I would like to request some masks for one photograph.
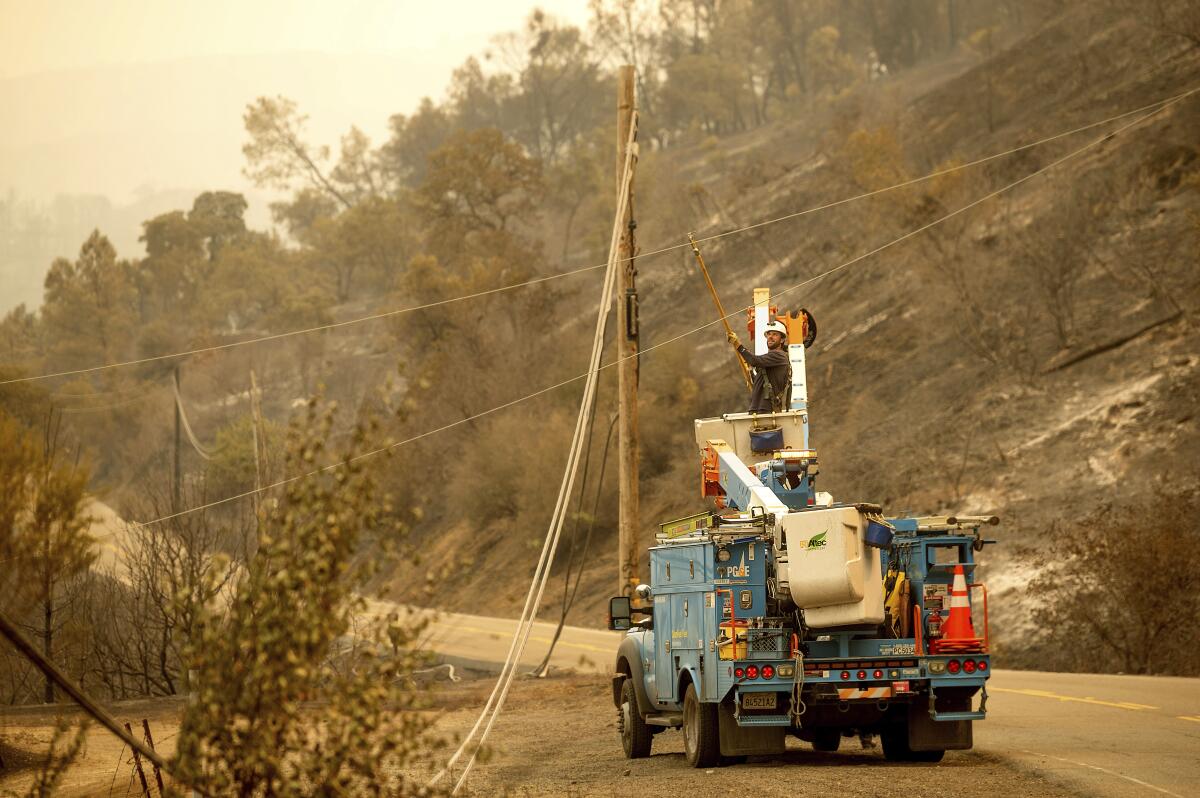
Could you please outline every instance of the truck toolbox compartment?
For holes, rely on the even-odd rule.
[[[835,507],[788,514],[782,520],[787,552],[786,575],[792,600],[805,612],[806,621],[812,628],[881,623],[884,616],[881,560],[879,549],[868,547],[862,541],[865,519],[856,507]],[[780,566],[781,578],[785,569]]]

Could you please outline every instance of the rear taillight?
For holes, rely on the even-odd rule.
[[[970,674],[976,672],[976,662],[968,659],[969,660],[964,660],[962,668],[965,673]]]
[[[773,666],[769,665],[765,665],[762,669],[762,677],[765,679],[770,679],[774,678],[775,674],[775,670]]]
[[[874,679],[881,679],[883,676],[883,670],[877,669],[873,671],[872,675]]]
[[[759,671],[758,666],[754,665],[749,665],[746,671],[747,678],[752,679],[756,679],[759,675]]]
[[[842,671],[840,674],[840,678],[843,680],[849,680],[851,675],[849,671]]]
[[[947,664],[946,668],[948,673],[952,674],[956,674],[960,672],[961,666],[959,660],[950,660]]]
[[[734,674],[736,678],[740,679],[745,677],[745,669],[741,667],[735,667]]]
[[[988,662],[985,660],[981,660],[977,662],[977,667],[980,672],[984,672],[988,670]]]
[[[866,670],[858,670],[856,676],[857,680],[864,680],[866,677]]]

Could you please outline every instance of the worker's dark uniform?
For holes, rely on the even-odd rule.
[[[785,344],[778,349],[769,350],[762,355],[755,355],[744,346],[738,345],[737,352],[752,369],[752,389],[749,413],[767,413],[788,409],[788,394],[790,387],[790,363]],[[768,379],[773,390],[776,400],[773,409],[770,393],[767,389]]]

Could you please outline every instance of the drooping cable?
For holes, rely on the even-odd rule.
[[[621,234],[621,220],[630,198],[633,163],[636,153],[637,115],[634,111],[630,131],[613,229],[610,241],[608,267],[606,271],[601,300],[598,307],[593,343],[584,390],[558,498],[526,601],[503,668],[492,693],[471,730],[443,768],[433,778],[429,784],[436,783],[452,768],[467,749],[472,746],[470,757],[452,791],[457,792],[465,782],[503,707],[533,626],[549,575],[576,477],[585,434],[591,423],[594,396],[601,366],[600,360],[608,314],[615,286],[618,260],[617,249]],[[479,729],[486,717],[487,722],[481,733]]]
[[[399,308],[339,322],[282,332],[245,340],[180,351],[172,353],[78,369],[0,380],[0,386],[10,384],[77,375],[168,360],[178,359],[350,326],[508,291],[604,268],[607,264],[601,263],[564,272],[419,305]],[[1200,91],[1199,87],[1157,101],[996,153],[932,172],[887,186],[747,225],[697,238],[696,243],[704,243],[812,214],[915,185],[978,166],[1117,121],[1152,109],[1158,111]],[[681,243],[639,253],[638,257],[642,259],[689,247],[690,243]]]
[[[539,676],[545,676],[548,671],[551,659],[566,622],[567,617],[575,602],[584,570],[601,498],[612,435],[620,415],[614,414],[610,422],[603,449],[593,504],[588,519],[581,552],[576,557],[576,546],[573,538],[570,557],[564,578],[562,605],[558,622],[542,661],[532,672]],[[584,490],[586,485],[588,463],[585,459],[584,471],[578,507],[582,507]]]
[[[174,399],[181,423],[181,426],[189,442],[195,450],[203,459],[211,461],[213,456],[199,441],[193,431],[185,411],[177,379],[172,381]]]

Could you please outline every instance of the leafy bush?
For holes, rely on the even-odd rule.
[[[408,795],[424,789],[404,767],[440,743],[430,735],[431,717],[417,711],[426,705],[408,677],[425,659],[414,645],[427,621],[412,617],[366,636],[350,634],[366,604],[357,592],[377,570],[379,557],[355,557],[368,536],[379,536],[374,545],[386,548],[405,532],[376,494],[375,481],[354,456],[368,449],[372,425],[359,424],[337,468],[290,483],[283,502],[262,516],[259,547],[227,607],[215,601],[201,612],[187,655],[198,679],[181,727],[176,764],[183,777],[214,795]],[[288,473],[310,471],[326,460],[326,444],[333,426],[334,410],[313,400],[305,417],[289,429]]]
[[[1148,503],[1105,507],[1082,518],[1054,528],[1052,544],[1039,557],[1054,564],[1030,583],[1028,592],[1040,602],[1033,616],[1042,633],[1031,645],[1039,669],[1086,670],[1147,674],[1200,675],[1200,654],[1194,645],[1200,634],[1200,493],[1161,493]]]

